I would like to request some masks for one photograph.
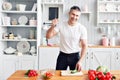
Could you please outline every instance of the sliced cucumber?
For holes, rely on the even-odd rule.
[[[79,71],[75,70],[77,69],[73,70],[71,70],[72,75],[73,74]]]

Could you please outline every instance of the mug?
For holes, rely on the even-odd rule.
[[[29,20],[29,25],[37,25],[37,20]]]
[[[25,11],[26,5],[24,4],[17,4],[16,7],[17,11]]]

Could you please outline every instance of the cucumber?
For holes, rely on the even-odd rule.
[[[73,74],[78,72],[76,69],[75,70],[71,70],[72,75]]]

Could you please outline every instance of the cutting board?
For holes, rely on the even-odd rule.
[[[61,72],[61,76],[79,76],[83,75],[82,71],[74,73],[70,73],[72,72],[69,70],[62,70]]]

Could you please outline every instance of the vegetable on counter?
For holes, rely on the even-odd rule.
[[[26,76],[31,77],[38,76],[38,74],[36,70],[30,70],[32,69],[28,70],[27,71],[25,74]]]
[[[72,75],[73,74],[78,72],[78,70],[74,69],[76,70],[71,70]]]
[[[108,68],[104,66],[100,66],[95,70],[88,70],[88,74],[89,80],[113,80],[117,78],[113,75],[113,74],[109,72]]]

